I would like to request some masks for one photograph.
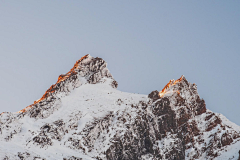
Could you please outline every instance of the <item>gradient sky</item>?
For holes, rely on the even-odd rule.
[[[167,84],[170,79],[177,79],[184,74],[189,82],[197,84],[200,97],[205,99],[208,109],[222,114],[240,126],[240,86],[239,82],[240,76],[240,1],[235,0],[227,1],[155,1],[132,1],[76,1],[70,0],[66,1],[56,0],[49,1],[45,0],[37,1],[18,1],[0,0],[0,89],[0,112],[7,111],[16,112],[31,104],[42,96],[49,87],[56,82],[59,75],[68,72],[73,66],[76,61],[86,54],[96,57],[100,57],[107,61],[109,70],[119,84],[119,90],[129,92],[147,94],[154,90],[160,90]]]

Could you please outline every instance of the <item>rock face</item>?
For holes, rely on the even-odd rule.
[[[94,58],[89,55],[86,55],[76,62],[73,68],[66,74],[59,76],[57,83],[51,86],[42,97],[31,105],[22,110],[17,113],[1,113],[0,118],[0,159],[59,159],[68,160],[93,159],[126,160],[163,159],[178,160],[187,159],[191,160],[196,159],[239,159],[240,139],[240,127],[229,121],[223,115],[214,113],[206,109],[205,101],[201,99],[197,92],[197,86],[188,82],[184,76],[181,77],[177,80],[172,80],[164,87],[162,91],[154,91],[147,95],[143,95],[121,92],[116,89],[118,84],[113,78],[108,69],[105,61],[100,58]]]

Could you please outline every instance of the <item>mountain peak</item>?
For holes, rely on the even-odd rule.
[[[117,88],[118,84],[113,78],[111,74],[107,68],[107,63],[101,58],[96,57],[96,58],[92,57],[89,53],[81,58],[77,61],[76,62],[71,70],[65,74],[61,74],[58,78],[58,79],[56,83],[50,86],[50,87],[44,94],[41,98],[37,100],[31,105],[18,112],[19,113],[25,112],[34,105],[44,100],[49,97],[55,97],[57,93],[62,92],[68,93],[69,92],[75,88],[87,83],[94,84],[99,83],[99,82],[103,83],[106,82],[102,79],[106,78],[111,79],[111,84],[110,84],[113,88]]]

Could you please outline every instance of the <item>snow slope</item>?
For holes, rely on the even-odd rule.
[[[44,158],[49,159],[61,159],[64,157],[68,157],[69,155],[79,157],[86,159],[93,159],[77,150],[73,150],[66,146],[66,141],[72,136],[76,133],[81,132],[86,125],[90,122],[98,118],[104,117],[111,111],[115,112],[120,111],[129,110],[130,115],[135,113],[131,109],[131,104],[136,104],[141,100],[146,100],[148,96],[144,95],[126,93],[119,91],[111,87],[107,82],[103,84],[87,84],[78,88],[74,90],[67,96],[61,99],[61,107],[48,117],[44,119],[33,119],[28,116],[25,116],[13,122],[17,126],[10,126],[16,128],[14,129],[21,127],[19,133],[13,136],[13,137],[10,141],[6,141],[3,139],[9,135],[3,133],[1,136],[0,155],[1,159],[7,155],[18,155],[18,152],[27,152],[34,155],[44,155]],[[66,123],[65,129],[69,129],[68,134],[62,135],[61,141],[53,139],[52,142],[53,144],[49,146],[39,146],[34,144],[31,139],[36,135],[38,135],[40,130],[38,129],[47,124],[52,124],[57,120],[61,120]],[[9,117],[7,113],[2,115],[1,120]],[[9,113],[12,116],[18,117],[16,113],[15,114]],[[78,128],[73,128],[75,124]],[[123,100],[119,103],[119,99]],[[4,115],[7,117],[2,117]]]

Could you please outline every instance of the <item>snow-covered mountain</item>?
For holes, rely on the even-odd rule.
[[[94,58],[89,55],[86,55],[76,62],[73,68],[66,75],[60,75],[56,84],[51,86],[42,97],[31,105],[16,113],[5,112],[0,115],[0,159],[11,160],[23,159],[30,160],[44,159],[49,160],[91,160],[89,159],[98,160],[102,159],[117,160],[129,160],[168,159],[172,160],[193,159],[216,159],[218,160],[239,159],[240,149],[240,127],[230,121],[220,114],[214,113],[206,108],[204,100],[200,98],[197,92],[197,86],[188,82],[184,76],[176,81],[172,80],[164,87],[162,91],[154,91],[147,95],[122,92],[116,89],[118,84],[114,79],[107,68],[106,62],[100,58]]]

